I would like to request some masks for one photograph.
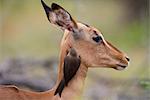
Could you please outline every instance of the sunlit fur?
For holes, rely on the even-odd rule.
[[[79,98],[83,96],[81,96],[87,72],[89,67],[93,68],[94,67],[98,67],[113,68],[118,70],[123,69],[128,65],[128,63],[126,55],[120,51],[103,38],[102,33],[95,28],[90,26],[87,26],[81,23],[73,21],[77,26],[76,31],[75,29],[76,33],[75,35],[72,31],[65,30],[61,43],[60,48],[60,55],[58,71],[58,76],[56,84],[52,89],[45,92],[32,92],[23,90],[18,88],[14,86],[1,86],[0,89],[0,100],[79,100]],[[54,93],[57,87],[63,76],[63,67],[64,59],[67,54],[68,50],[72,47],[76,49],[78,55],[80,55],[81,59],[81,64],[76,74],[73,78],[69,83],[67,87],[64,88],[61,98],[57,95],[54,96]],[[95,36],[95,33],[102,37],[102,42],[101,40],[98,44],[97,42],[93,41],[92,37]],[[78,38],[74,37],[78,35]],[[54,22],[56,21],[52,21],[50,22]]]

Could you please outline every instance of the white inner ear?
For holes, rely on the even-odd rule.
[[[60,21],[65,23],[65,25],[68,25],[72,23],[70,16],[68,13],[61,9],[60,9],[56,11],[55,12],[57,19],[57,21]]]
[[[70,16],[66,11],[65,11],[61,9],[59,9],[58,14],[60,15],[57,15],[59,20],[64,19],[69,21],[70,19],[71,21]]]
[[[59,10],[54,10],[52,14],[50,15],[51,19],[54,24],[58,24],[57,25],[62,27],[62,29],[67,29],[71,31],[75,31],[75,26],[73,20],[72,20],[70,15],[69,14],[69,13],[62,9],[57,9]],[[58,25],[59,22],[60,25]]]
[[[57,20],[56,14],[54,12],[50,12],[52,13],[49,13],[49,18],[51,22],[51,23],[55,24],[55,23]]]
[[[65,26],[70,25],[72,26],[73,24],[71,20],[70,15],[65,11],[61,9],[57,10],[54,10],[56,11],[49,13],[49,17],[50,21],[54,24],[57,22],[63,22]]]

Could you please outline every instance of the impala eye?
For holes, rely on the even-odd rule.
[[[99,43],[98,42],[102,41],[102,40],[101,36],[97,36],[92,38],[95,42]]]

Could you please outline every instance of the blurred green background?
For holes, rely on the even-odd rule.
[[[122,71],[118,71],[111,69],[89,69],[88,76],[86,81],[85,92],[87,89],[87,87],[92,88],[93,84],[97,84],[100,80],[99,77],[103,78],[107,78],[112,80],[127,80],[125,83],[119,85],[114,87],[118,88],[122,88],[123,94],[126,90],[123,89],[131,88],[130,85],[126,85],[129,80],[140,80],[136,82],[143,86],[142,91],[147,91],[147,86],[149,91],[150,84],[149,81],[150,65],[149,61],[150,56],[148,47],[150,49],[148,29],[149,17],[148,15],[149,11],[149,0],[44,0],[49,6],[53,2],[57,3],[64,7],[71,14],[73,18],[77,20],[88,24],[97,28],[103,33],[105,38],[117,47],[125,52],[131,59],[130,64],[127,69]],[[40,0],[1,0],[0,3],[1,4],[0,11],[0,57],[0,62],[3,62],[5,59],[10,58],[24,57],[31,58],[40,58],[42,59],[50,57],[54,57],[59,58],[60,43],[63,33],[59,28],[55,27],[49,23],[47,19],[43,8],[42,7]],[[114,99],[110,97],[110,98],[103,100],[139,100],[137,99]],[[100,98],[96,99],[88,99],[91,100],[97,100]],[[85,98],[89,96],[85,94]],[[130,83],[134,86],[132,82]],[[137,90],[137,94],[139,93]]]

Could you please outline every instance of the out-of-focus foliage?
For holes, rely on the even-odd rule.
[[[114,86],[113,83],[110,86],[110,93],[117,88],[119,92],[125,92],[124,89],[129,89],[131,84],[133,87],[135,83],[139,83],[141,87],[147,91],[149,88],[149,57],[149,52],[148,48],[150,48],[149,42],[148,27],[148,0],[45,0],[46,3],[50,5],[53,2],[57,3],[64,7],[72,16],[74,18],[78,21],[86,23],[97,28],[103,33],[105,38],[117,47],[127,53],[131,60],[129,67],[123,71],[118,71],[111,69],[90,69],[88,74],[88,78],[86,81],[86,87],[94,88],[98,89],[97,83],[101,82],[100,81],[99,77],[102,77],[115,80],[125,79],[126,80],[130,80],[134,79],[135,80],[141,80],[134,83],[128,84],[123,84],[119,86]],[[44,11],[41,5],[40,0],[1,0],[0,3],[1,6],[0,9],[0,62],[2,62],[7,58],[27,57],[32,58],[45,58],[49,57],[54,56],[58,57],[60,48],[59,46],[63,33],[59,28],[53,26],[49,23],[47,19]],[[136,96],[142,91],[138,88],[135,92],[138,92],[133,95]],[[103,86],[99,86],[99,91],[100,90],[105,89]],[[98,100],[93,94],[93,100]],[[132,87],[133,90],[128,90],[129,93],[134,90]],[[129,100],[127,99],[117,99],[120,100]],[[110,100],[118,100],[114,98]],[[112,85],[116,88],[111,88]],[[89,89],[86,88],[85,92]],[[135,100],[140,100],[139,98]],[[95,87],[92,86],[95,85]]]

